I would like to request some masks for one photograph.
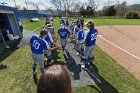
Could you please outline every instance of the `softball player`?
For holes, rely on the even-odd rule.
[[[44,53],[47,59],[48,64],[50,64],[52,59],[52,55],[51,51],[45,50]],[[53,43],[50,38],[48,34],[44,39],[44,40],[48,42],[49,47],[53,47],[51,46]]]
[[[70,26],[69,25],[69,21],[68,18],[66,18],[65,23],[66,27]]]
[[[58,30],[58,34],[60,37],[60,41],[62,46],[63,52],[65,49],[65,47],[67,43],[67,39],[69,38],[70,33],[68,29],[69,28],[66,28],[62,23],[60,27]]]
[[[74,48],[77,49],[76,41],[75,41],[77,37],[77,32],[79,31],[79,27],[77,27],[77,24],[74,28],[73,36],[72,37],[74,45]]]
[[[70,22],[70,27],[71,33],[73,33],[74,23],[74,21],[72,19]]]
[[[86,25],[89,30],[87,33],[86,38],[85,36],[85,41],[80,43],[83,44],[84,43],[85,44],[84,57],[84,65],[81,67],[84,67],[86,70],[88,66],[89,67],[91,68],[93,63],[91,63],[95,60],[94,59],[93,53],[95,45],[98,32],[97,29],[94,28],[94,23],[92,21],[88,21],[86,24]]]
[[[78,50],[77,55],[81,54],[79,55],[83,55],[84,49],[84,44],[80,44],[79,46],[79,43],[84,41],[84,33],[82,29],[80,29],[80,25],[77,26],[79,30],[78,31],[76,35],[77,35],[76,38],[77,52]]]
[[[41,31],[39,36],[37,35],[33,35],[31,39],[30,40],[30,45],[32,53],[32,57],[34,61],[33,66],[33,75],[36,75],[36,68],[38,63],[39,63],[41,72],[43,73],[44,71],[44,60],[45,62],[44,55],[44,50],[48,50],[51,51],[55,49],[60,48],[60,46],[59,45],[53,48],[50,48],[48,44],[48,42],[46,42],[43,38],[47,36],[47,31],[43,30],[44,31]]]
[[[65,22],[63,18],[61,18],[60,23],[61,24],[65,24]]]
[[[50,28],[47,24],[45,27],[46,32],[47,31],[48,31],[48,35],[43,39],[46,40],[51,48],[54,46],[56,46],[56,44],[55,44],[53,39],[51,33],[50,34],[51,26]],[[52,59],[52,55],[51,51],[45,50],[44,53],[47,58],[48,64],[50,64]]]

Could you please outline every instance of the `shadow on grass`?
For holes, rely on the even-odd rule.
[[[58,50],[53,50],[55,51],[52,51],[52,58],[53,62],[52,63],[48,65],[46,60],[45,65],[46,70],[48,67],[53,65],[56,64],[64,66],[67,64],[63,61],[58,61],[62,58],[58,56],[60,52],[56,51]]]
[[[8,46],[10,46],[10,48],[7,49],[2,49],[2,50],[0,50],[0,63],[2,63],[2,61],[3,61],[8,57],[15,51],[20,48],[17,47],[21,40],[14,40],[14,41],[10,41],[10,43],[8,43]],[[8,67],[6,65],[4,65],[5,66],[4,69]],[[2,65],[2,64],[1,64]],[[3,66],[2,67],[3,67]]]
[[[100,76],[98,72],[98,67],[97,69],[96,64],[95,66],[94,64],[92,69],[88,69],[87,72],[91,78],[95,81],[96,85],[100,88],[100,90],[94,85],[87,85],[90,87],[95,89],[100,93],[119,93],[117,89],[114,87],[101,76]],[[95,73],[97,74],[94,74]]]
[[[33,78],[35,84],[37,85],[38,83],[38,79],[36,75],[34,75]]]
[[[74,80],[79,80],[80,79],[81,65],[80,64],[76,64],[75,60],[73,58],[70,54],[66,49],[67,57],[64,55],[65,61],[66,61],[66,66],[67,66],[67,68],[69,71],[73,73]],[[68,57],[68,58],[67,58]]]

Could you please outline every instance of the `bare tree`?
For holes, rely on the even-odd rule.
[[[79,1],[77,1],[72,4],[72,8],[71,12],[72,12],[75,17],[76,15],[76,13],[79,12],[82,5],[83,4]]]
[[[4,6],[8,4],[9,3],[4,2],[0,2],[0,4]]]
[[[28,9],[28,4],[26,0],[25,1],[27,11]]]
[[[54,9],[53,11],[52,7],[50,7],[46,10],[49,11],[51,14],[52,12],[53,17],[55,14],[54,13]]]
[[[117,12],[117,15],[120,16],[124,16],[126,12],[127,8],[127,2],[125,1],[120,4],[118,0],[117,2],[116,8]]]
[[[51,0],[52,5],[54,5],[54,7],[58,10],[56,11],[60,11],[59,14],[60,15],[62,15],[62,11],[64,11],[66,16],[73,14],[73,12],[79,11],[78,10],[80,6],[79,2],[80,4],[79,0]],[[75,10],[74,11],[74,9],[75,9]]]
[[[96,10],[100,7],[101,3],[100,5],[101,1],[102,0],[95,0],[95,4]]]
[[[95,14],[97,7],[95,0],[88,0],[88,6],[86,7],[90,8],[89,7],[93,9],[91,9],[93,13],[93,16],[95,16]]]
[[[121,16],[124,16],[126,12],[127,4],[127,2],[125,0],[123,3],[122,1],[121,8]]]
[[[92,6],[90,7],[95,7],[96,5],[95,0],[88,0],[88,5]]]
[[[60,0],[52,0],[50,1],[53,6],[55,7],[58,12],[58,15],[61,16],[62,15],[61,11],[62,13],[62,1]]]
[[[65,11],[66,16],[70,14],[71,10],[70,12],[71,8],[75,2],[77,0],[62,0],[63,4],[63,7]]]

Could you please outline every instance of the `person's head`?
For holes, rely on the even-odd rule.
[[[41,75],[41,76],[39,80],[39,82],[37,86],[37,93],[71,93],[72,91],[71,82],[70,77],[67,71],[63,66],[59,65],[54,65],[50,67]]]
[[[47,21],[45,24],[45,25],[50,24],[50,21]]]
[[[77,30],[80,30],[80,24],[77,25]]]
[[[47,24],[46,26],[45,24],[45,29],[48,31],[52,31],[53,29],[52,25],[51,24]]]
[[[76,20],[75,22],[74,20],[74,26],[78,25],[77,24]]]
[[[94,22],[91,20],[90,20],[85,23],[85,24],[89,30],[94,30]]]
[[[64,29],[65,27],[64,23],[63,25],[62,23],[60,26],[60,29]]]
[[[40,38],[43,38],[47,36],[48,34],[48,32],[44,29],[40,31]]]

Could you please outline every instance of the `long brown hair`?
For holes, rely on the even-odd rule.
[[[94,22],[92,20],[88,20],[90,21],[86,22],[87,27],[91,30],[89,31],[94,30],[95,26],[94,28]]]
[[[60,65],[54,65],[50,67],[41,75],[39,82],[37,86],[37,93],[71,93],[71,82],[70,77],[68,73],[64,67]]]
[[[47,31],[43,29],[44,30],[40,31],[40,36],[38,37],[43,38],[43,36],[48,34],[48,32]]]

